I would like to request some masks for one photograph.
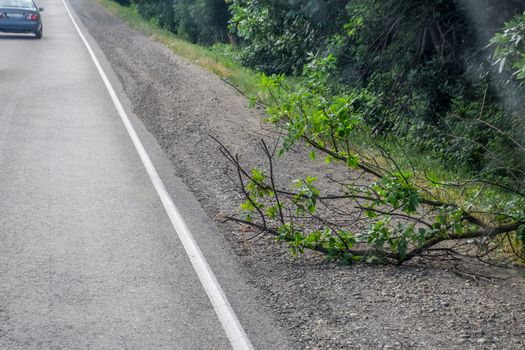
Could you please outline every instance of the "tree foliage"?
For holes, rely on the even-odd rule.
[[[521,15],[517,15],[505,24],[503,31],[499,32],[492,38],[491,43],[495,47],[494,62],[498,67],[500,73],[502,73],[506,68],[510,70],[515,79],[522,83],[525,81],[525,12]]]
[[[321,155],[327,164],[333,163],[338,175],[325,178],[321,185],[318,178],[311,176],[294,180],[291,184],[279,184],[275,175],[274,153],[263,140],[261,146],[268,159],[268,168],[244,169],[240,160],[223,146],[222,152],[238,171],[240,188],[246,199],[242,207],[243,215],[231,219],[275,236],[280,241],[287,242],[293,254],[303,253],[305,249],[313,249],[325,253],[331,259],[349,262],[354,261],[378,262],[383,261],[403,262],[419,256],[430,258],[453,259],[459,256],[471,256],[481,259],[489,259],[507,250],[512,251],[515,258],[525,261],[525,178],[510,184],[478,178],[444,180],[428,169],[419,169],[412,164],[407,154],[395,155],[381,140],[371,143],[374,139],[371,128],[364,122],[375,107],[376,97],[365,89],[355,89],[348,93],[334,94],[328,86],[333,75],[335,59],[330,56],[316,59],[305,67],[302,83],[290,85],[283,75],[263,76],[261,86],[264,93],[260,102],[266,101],[269,121],[282,131],[279,154],[286,152],[299,143],[305,144],[310,150],[310,158],[314,161]],[[368,140],[364,149],[362,140]]]
[[[243,63],[269,73],[300,74],[303,65],[312,53],[322,56],[333,55],[337,60],[337,72],[334,79],[346,89],[365,87],[376,96],[376,112],[368,116],[366,121],[376,133],[404,138],[410,144],[443,159],[452,168],[464,168],[472,171],[507,176],[502,169],[511,162],[523,168],[519,153],[514,144],[499,132],[510,133],[514,139],[523,133],[522,120],[524,105],[516,102],[525,97],[523,89],[505,88],[492,68],[487,47],[489,39],[504,21],[525,8],[523,1],[505,0],[498,3],[448,0],[424,1],[420,0],[400,1],[376,0],[326,1],[233,0],[230,9],[233,15],[230,28],[238,35],[241,41],[239,56]]]
[[[220,41],[224,41],[227,35],[227,26],[229,15],[227,4],[222,0],[129,0],[130,3],[136,5],[140,13],[145,17],[156,21],[161,26],[174,32],[191,41],[206,44],[211,44]]]
[[[239,56],[240,61],[246,65],[268,73],[284,73],[291,74],[300,72],[308,57],[309,53],[316,52],[324,46],[327,35],[339,31],[345,18],[345,7],[349,0],[330,0],[326,1],[306,0],[291,0],[287,1],[271,0],[230,0],[230,9],[233,15],[230,21],[230,30],[239,37],[241,45]]]

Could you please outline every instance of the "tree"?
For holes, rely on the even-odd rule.
[[[211,44],[226,41],[227,35],[227,26],[230,15],[228,11],[228,5],[222,0],[175,0],[174,4],[176,21],[178,22],[177,32],[192,41],[204,44]]]
[[[345,7],[350,0],[329,0],[325,1],[309,0],[291,0],[287,1],[269,0],[229,0],[232,17],[230,21],[230,30],[239,38],[241,45],[239,55],[241,63],[267,73],[280,73],[295,74],[300,72],[307,59],[310,52],[315,52],[324,48],[326,37],[334,32],[339,30],[345,17]]]
[[[122,0],[124,5],[131,3],[136,4],[140,14],[146,18],[155,20],[160,26],[169,30],[191,41],[207,45],[219,42],[225,41],[227,36],[227,26],[230,15],[228,11],[228,5],[222,0]]]
[[[503,31],[499,32],[492,38],[491,43],[495,48],[494,59],[494,64],[498,66],[498,70],[501,74],[505,69],[509,69],[513,75],[515,79],[523,84],[525,80],[525,11],[522,15],[518,15],[505,24]]]
[[[240,40],[239,59],[244,64],[270,74],[300,75],[311,54],[323,56],[330,54],[337,59],[337,72],[333,77],[345,90],[363,87],[376,95],[376,113],[370,113],[365,121],[373,128],[374,133],[405,138],[413,146],[443,159],[452,168],[462,168],[496,176],[508,176],[504,163],[521,164],[521,157],[513,142],[496,130],[500,130],[514,138],[520,135],[522,127],[521,118],[525,110],[524,106],[512,102],[525,98],[524,89],[505,88],[493,71],[490,61],[485,59],[490,53],[486,47],[489,39],[505,20],[525,9],[525,3],[518,0],[503,0],[496,4],[490,1],[424,0],[397,1],[389,0],[316,1],[232,0],[230,7],[232,16],[230,28]]]

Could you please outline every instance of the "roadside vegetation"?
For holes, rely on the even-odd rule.
[[[277,142],[271,145],[261,140],[261,153],[268,159],[265,169],[245,169],[238,156],[222,145],[220,149],[237,172],[240,190],[246,197],[240,216],[230,216],[231,220],[247,225],[287,243],[294,255],[310,248],[324,253],[331,259],[347,262],[357,261],[402,263],[415,257],[450,259],[465,256],[492,262],[523,262],[525,258],[525,125],[525,4],[520,0],[503,0],[487,6],[468,0],[397,1],[335,0],[324,1],[306,0],[115,0],[120,6],[108,0],[99,0],[136,28],[150,34],[176,52],[217,74],[251,98],[251,103],[266,108],[269,123],[275,127]],[[335,175],[323,180],[310,176],[285,184],[277,184],[274,158],[292,149],[305,149],[312,161],[323,160]]]
[[[139,8],[135,5],[123,6],[120,4],[130,4],[126,1],[96,0],[109,10],[118,16],[136,30],[152,37],[179,55],[212,72],[225,80],[248,95],[255,95],[258,90],[259,77],[252,69],[243,66],[229,55],[229,52],[225,52],[220,44],[214,49],[188,41],[185,37],[171,31],[167,27],[163,26],[153,17],[145,17],[139,13]]]

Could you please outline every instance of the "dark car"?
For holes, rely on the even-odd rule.
[[[43,9],[36,6],[32,0],[0,0],[0,32],[15,33],[33,33],[37,39],[42,38],[43,30],[42,20],[40,13]]]

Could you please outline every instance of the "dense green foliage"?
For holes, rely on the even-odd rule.
[[[322,56],[332,54],[337,60],[337,83],[342,84],[341,90],[364,88],[377,97],[373,113],[369,113],[367,123],[373,127],[376,134],[403,137],[404,141],[442,158],[451,167],[461,167],[473,171],[508,176],[506,169],[509,164],[523,164],[514,144],[501,135],[496,129],[512,133],[515,138],[522,137],[524,105],[518,102],[525,94],[517,89],[506,89],[498,76],[494,74],[489,57],[491,49],[486,48],[490,38],[506,19],[525,10],[523,1],[505,0],[497,3],[492,2],[441,0],[426,1],[416,0],[406,1],[370,0],[322,1],[232,0],[232,12],[231,29],[241,38],[240,61],[268,73],[299,73],[311,53]],[[505,91],[506,98],[502,100],[501,91]]]
[[[493,62],[499,66],[499,73],[503,72],[505,68],[509,67],[511,72],[517,81],[521,83],[525,80],[525,13],[522,15],[517,15],[510,21],[506,23],[503,31],[496,34],[491,42],[496,48],[494,56],[496,62]]]
[[[229,17],[228,6],[223,0],[121,0],[116,2],[130,2],[135,5],[143,16],[157,21],[159,25],[170,30],[191,41],[206,44],[210,44],[225,40],[227,33],[227,25]]]
[[[272,0],[231,0],[230,9],[233,15],[230,22],[230,29],[236,34],[240,41],[239,59],[242,63],[268,73],[300,73],[303,66],[307,61],[310,53],[318,53],[326,49],[328,36],[341,30],[348,19],[345,8],[349,0],[329,0],[325,1],[303,0],[278,1]]]

